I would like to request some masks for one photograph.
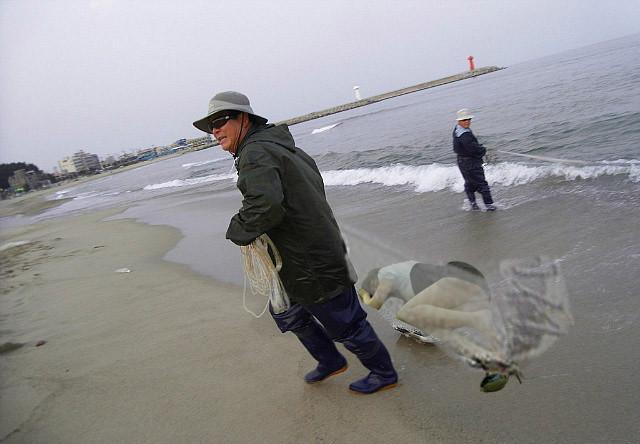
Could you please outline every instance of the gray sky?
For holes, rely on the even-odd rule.
[[[236,90],[248,94],[255,112],[275,122],[355,100],[353,85],[359,85],[363,98],[468,70],[467,56],[474,55],[475,66],[508,66],[554,53],[640,32],[640,1],[536,0],[432,0],[414,1],[296,0],[210,1],[189,0],[0,0],[0,163],[26,161],[51,173],[58,160],[82,149],[103,157],[202,135],[191,122],[205,115],[210,97],[219,91]]]

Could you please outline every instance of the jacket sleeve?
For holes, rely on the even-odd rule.
[[[241,246],[250,244],[254,239],[280,223],[285,213],[283,205],[284,196],[280,177],[281,169],[278,160],[261,150],[252,150],[246,148],[240,160],[238,168],[239,173],[237,185],[243,196],[242,207],[237,214],[232,217],[227,230],[226,238]]]
[[[486,148],[477,142],[477,139],[469,132],[464,132],[459,138],[461,146],[461,151],[459,154],[464,156],[480,158],[484,156],[486,152]]]

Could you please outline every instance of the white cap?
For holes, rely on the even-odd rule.
[[[462,109],[457,112],[457,121],[470,119],[474,117],[473,114],[472,116],[468,110],[469,109]]]

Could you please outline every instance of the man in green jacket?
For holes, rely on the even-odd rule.
[[[270,312],[282,332],[292,331],[318,363],[317,367],[303,378],[310,384],[318,383],[347,369],[347,361],[332,341],[342,342],[371,372],[348,387],[352,393],[368,394],[395,386],[398,378],[387,350],[366,319],[367,314],[360,305],[354,285],[357,279],[350,264],[339,228],[326,199],[322,177],[313,159],[295,145],[294,139],[285,125],[267,125],[267,119],[255,114],[247,97],[238,92],[228,91],[217,94],[211,99],[207,116],[193,123],[198,129],[213,134],[223,149],[234,156],[238,173],[237,185],[243,195],[242,208],[232,218],[225,236],[236,244],[245,247],[265,232],[270,237],[280,254],[282,261],[280,277],[291,302],[291,308],[283,313]]]

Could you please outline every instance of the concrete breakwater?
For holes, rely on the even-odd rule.
[[[428,82],[386,93],[374,96],[360,100],[320,111],[314,112],[301,116],[279,122],[276,124],[283,124],[292,125],[314,119],[364,106],[384,100],[430,88],[474,77],[503,69],[503,67],[490,66],[484,67]]]

